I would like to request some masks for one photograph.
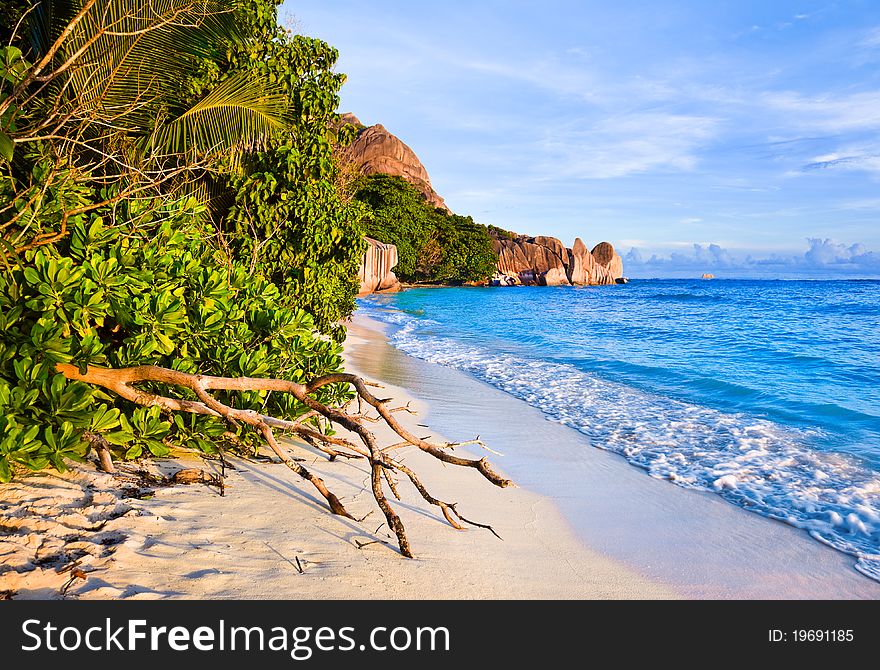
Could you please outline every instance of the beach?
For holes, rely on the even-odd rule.
[[[852,558],[815,542],[800,530],[744,511],[712,495],[683,489],[650,477],[613,454],[590,447],[583,434],[547,420],[530,406],[465,374],[406,356],[386,343],[383,324],[356,315],[346,345],[347,368],[384,385],[381,395],[418,412],[398,414],[406,426],[437,441],[480,438],[504,456],[488,454],[494,465],[517,483],[518,488],[498,489],[470,470],[448,467],[412,448],[405,462],[419,472],[435,495],[457,503],[466,517],[492,526],[503,540],[482,529],[454,530],[409,487],[401,484],[402,502],[396,502],[417,558],[402,558],[365,486],[369,478],[363,462],[332,462],[301,445],[290,444],[291,454],[304,458],[361,522],[332,516],[310,487],[282,465],[230,459],[235,469],[228,473],[226,495],[202,484],[156,488],[146,498],[126,493],[111,476],[81,468],[61,477],[44,473],[3,488],[0,509],[9,535],[0,543],[3,558],[21,570],[0,575],[0,591],[14,591],[16,598],[57,598],[65,585],[67,598],[421,599],[790,598],[878,598],[880,585],[852,570]],[[185,467],[209,469],[215,464],[186,454],[158,465],[166,473]],[[58,574],[51,557],[77,555],[84,577],[72,579],[70,570]]]
[[[455,441],[479,433],[484,441],[506,455],[494,461],[523,488],[544,496],[549,505],[559,510],[578,539],[588,547],[687,598],[880,598],[880,584],[853,570],[855,559],[816,542],[803,530],[743,510],[710,493],[680,488],[631,466],[621,456],[592,447],[586,436],[564,425],[547,420],[539,410],[460,371],[419,360],[390,347],[382,336],[390,326],[356,315],[351,332],[350,359],[363,374],[396,383],[430,404],[429,423]]]
[[[455,530],[412,489],[400,484],[403,503],[396,503],[417,558],[402,558],[368,490],[368,469],[356,460],[327,463],[324,457],[291,444],[292,455],[304,457],[355,516],[366,518],[358,522],[331,515],[312,489],[283,465],[248,462],[232,457],[225,498],[205,485],[159,487],[145,497],[124,497],[112,476],[82,467],[62,476],[46,473],[24,478],[0,490],[0,517],[10,533],[0,544],[3,558],[21,570],[0,576],[0,591],[15,591],[15,598],[60,598],[60,589],[72,580],[65,597],[80,599],[237,598],[252,599],[304,599],[675,598],[676,591],[586,547],[574,536],[559,511],[545,498],[522,488],[497,489],[470,470],[447,467],[414,449],[406,455],[406,463],[418,471],[433,492],[457,503],[468,518],[492,525],[503,541],[482,529]],[[423,435],[433,432],[421,425],[427,407],[396,386],[386,385],[381,394],[419,411],[418,415],[400,413],[401,422]],[[351,361],[382,343],[381,332],[358,329],[348,343]],[[51,556],[76,555],[87,578],[71,580],[71,569],[58,574]],[[184,467],[211,469],[212,464],[182,453],[180,460],[159,462],[159,470],[168,473]],[[386,430],[382,439],[393,440]]]

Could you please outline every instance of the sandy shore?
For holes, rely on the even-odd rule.
[[[164,487],[141,499],[134,481],[79,468],[67,474],[30,476],[0,490],[0,520],[7,535],[0,544],[0,561],[14,569],[0,575],[0,591],[15,591],[15,598],[53,598],[66,586],[67,598],[242,598],[249,599],[368,598],[416,599],[427,598],[675,598],[675,590],[591,549],[577,539],[556,507],[546,498],[524,489],[496,489],[473,471],[446,466],[412,448],[404,457],[436,495],[458,503],[465,516],[493,525],[504,541],[481,529],[454,530],[405,483],[399,486],[405,501],[397,504],[417,559],[402,558],[365,486],[369,471],[359,461],[328,462],[313,452],[290,442],[292,454],[305,458],[356,517],[368,516],[360,523],[327,514],[323,500],[284,466],[234,460],[225,498],[203,485]],[[400,413],[401,420],[422,436],[432,432],[421,424],[427,407],[396,386],[386,386],[381,395],[420,410],[418,417]],[[210,467],[192,456],[159,465],[167,472],[184,467]],[[352,338],[349,350],[385,343],[368,332]],[[57,571],[70,558],[76,558],[85,578],[72,578],[72,570]]]
[[[506,455],[496,460],[519,485],[543,496],[560,511],[577,537],[587,546],[688,598],[870,598],[880,598],[880,584],[853,569],[855,559],[814,541],[806,532],[743,510],[710,493],[690,490],[653,478],[615,454],[591,447],[587,437],[571,428],[546,420],[539,410],[464,373],[425,362],[401,353],[374,335],[388,326],[358,315],[350,332],[356,344],[349,349],[352,363],[366,375],[400,385],[430,405],[429,423],[455,441],[477,434]]]
[[[401,483],[404,501],[397,505],[418,558],[401,558],[365,485],[368,470],[357,461],[331,463],[303,446],[290,443],[291,454],[307,459],[307,463],[363,522],[331,516],[313,490],[282,465],[235,460],[224,497],[204,485],[158,488],[146,499],[134,480],[80,469],[63,476],[41,474],[0,489],[0,566],[0,592],[13,591],[16,598],[58,598],[63,587],[72,598],[339,598],[878,598],[880,585],[852,570],[852,559],[817,543],[796,529],[747,513],[713,496],[685,490],[651,478],[614,455],[590,447],[581,434],[545,420],[536,409],[461,373],[409,358],[386,343],[381,325],[357,316],[347,346],[348,368],[387,384],[381,394],[418,409],[418,416],[399,415],[415,432],[462,441],[478,434],[504,457],[490,456],[497,467],[521,485],[515,489],[496,489],[474,472],[445,466],[413,448],[405,457],[438,497],[458,502],[464,515],[495,527],[503,541],[480,529],[453,530],[411,488]],[[190,456],[159,464],[166,472],[183,467],[210,468],[210,464]],[[76,557],[82,577],[57,568]]]

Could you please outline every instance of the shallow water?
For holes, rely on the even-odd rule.
[[[362,312],[393,325],[390,342],[410,355],[468,373],[541,409],[547,418],[570,426],[589,436],[591,445],[618,453],[653,475],[686,487],[711,491],[742,507],[807,530],[814,538],[860,558],[857,569],[880,580],[880,282],[808,282],[644,280],[621,286],[589,288],[461,289],[419,289],[361,300]]]

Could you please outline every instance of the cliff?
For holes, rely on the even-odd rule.
[[[623,277],[623,262],[610,243],[602,242],[590,252],[581,239],[577,238],[571,248],[567,248],[556,238],[544,236],[531,237],[517,236],[513,238],[497,238],[493,240],[493,247],[499,256],[496,275],[492,279],[492,284],[505,286],[514,285],[600,285],[613,284]]]
[[[366,127],[352,114],[343,114],[341,120],[346,123],[350,123],[360,128],[355,140],[345,151],[345,162],[352,165],[362,173],[366,175],[380,173],[402,177],[415,186],[430,204],[447,212],[451,211],[440,196],[433,190],[427,170],[411,148],[380,124]]]
[[[391,292],[400,290],[400,284],[393,270],[398,261],[398,252],[396,246],[392,244],[385,244],[371,238],[364,238],[369,245],[359,270],[360,285],[359,296],[380,292]]]
[[[623,262],[611,244],[603,241],[590,251],[579,237],[569,249],[554,237],[514,235],[490,227],[494,251],[498,254],[497,271],[490,283],[494,285],[602,285],[623,282]],[[411,148],[380,124],[366,127],[351,113],[341,115],[340,122],[355,125],[359,130],[353,143],[342,151],[341,160],[363,174],[381,173],[401,177],[416,187],[431,205],[451,213],[444,201],[433,189],[427,170]],[[398,261],[396,246],[367,238],[369,247],[361,266],[360,277],[361,282],[360,295],[381,291],[398,290],[400,285],[392,270]]]

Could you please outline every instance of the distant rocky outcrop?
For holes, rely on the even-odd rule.
[[[612,245],[607,242],[601,242],[592,249],[591,254],[599,265],[607,268],[609,272],[616,280],[623,276],[623,265],[622,258],[615,251]]]
[[[508,238],[500,237],[493,240],[493,247],[498,255],[497,272],[491,282],[496,285],[603,285],[616,283],[623,275],[622,259],[614,250],[610,243],[602,242],[590,252],[581,239],[577,237],[571,249],[567,248],[556,238],[544,236],[516,236]]]
[[[392,244],[386,244],[370,238],[365,238],[368,245],[367,251],[362,261],[359,271],[360,285],[359,296],[380,292],[391,292],[400,290],[400,283],[392,269],[398,264],[398,254],[397,247]]]
[[[498,256],[497,271],[490,283],[496,285],[598,285],[623,283],[623,262],[611,244],[603,241],[590,251],[579,237],[569,249],[554,237],[517,235],[489,227],[494,249]],[[451,213],[444,201],[433,189],[427,170],[411,148],[380,124],[365,127],[355,115],[349,113],[341,115],[339,122],[356,126],[359,130],[353,143],[341,151],[342,161],[363,174],[381,173],[401,177],[416,187],[431,205]],[[360,268],[360,296],[374,292],[399,290],[400,284],[392,270],[398,261],[396,246],[367,238],[369,246]]]
[[[444,200],[434,191],[427,171],[413,150],[396,136],[391,133],[381,124],[366,127],[351,113],[341,115],[341,121],[356,126],[360,129],[353,143],[344,150],[346,163],[354,166],[364,174],[373,174],[380,173],[402,177],[416,187],[430,204],[445,211],[450,212]]]

